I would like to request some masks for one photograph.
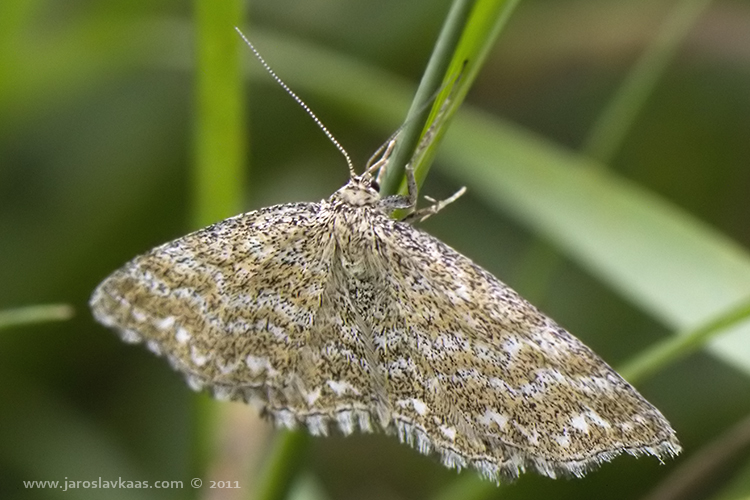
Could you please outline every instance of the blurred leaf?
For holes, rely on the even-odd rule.
[[[22,480],[58,481],[62,484],[65,480],[98,482],[99,478],[103,481],[138,481],[155,480],[143,471],[139,470],[110,438],[103,429],[98,429],[95,423],[51,395],[27,386],[16,386],[12,389],[7,389],[1,395],[4,411],[0,413],[0,462],[11,465],[22,474]],[[175,490],[144,489],[126,488],[114,488],[104,489],[79,487],[65,491],[61,485],[59,489],[41,489],[28,497],[98,499],[143,500],[173,498]],[[15,485],[20,490],[24,485]]]
[[[748,460],[735,472],[724,488],[716,495],[712,497],[712,500],[750,500],[750,460]]]
[[[586,154],[603,163],[609,163],[614,157],[654,88],[662,77],[667,66],[673,59],[682,42],[699,17],[709,5],[712,0],[679,0],[667,17],[656,37],[629,72],[627,76],[594,125],[582,149]]]
[[[316,477],[310,474],[303,474],[296,482],[293,486],[289,494],[289,500],[326,500],[330,497],[326,493]]]
[[[591,168],[591,162],[508,124],[471,110],[467,110],[456,122],[444,146],[445,171],[471,186],[476,194],[493,206],[509,212],[553,242],[566,253],[626,298],[675,330],[688,332],[750,298],[750,257],[743,248],[665,200],[616,175]],[[712,351],[750,373],[750,344],[746,339],[750,322],[732,329],[711,343]]]
[[[310,435],[305,431],[287,431],[277,433],[273,447],[259,478],[259,486],[253,498],[257,500],[280,500],[286,498],[295,483],[295,478],[303,462],[310,440]]]

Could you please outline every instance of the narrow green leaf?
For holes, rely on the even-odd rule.
[[[195,89],[196,111],[194,125],[194,151],[192,227],[201,227],[241,212],[242,199],[245,188],[245,164],[247,153],[248,135],[245,121],[244,88],[241,67],[241,40],[233,29],[242,23],[244,1],[239,0],[196,0],[194,4],[195,14]],[[215,416],[216,404],[205,395],[195,397],[193,446],[192,455],[194,473],[199,474],[206,470],[212,454],[215,435],[213,428],[219,420]]]
[[[388,195],[396,193],[404,178],[404,168],[413,155],[418,143],[421,138],[426,118],[430,109],[428,100],[432,98],[434,93],[438,91],[446,78],[446,71],[452,60],[455,48],[462,33],[466,27],[467,18],[473,7],[473,0],[454,0],[437,40],[431,56],[409,110],[406,120],[406,124],[400,135],[399,140],[393,153],[383,182],[381,186],[381,194]]]
[[[54,321],[64,321],[72,318],[74,314],[74,310],[71,305],[63,304],[52,304],[48,305],[37,305],[5,310],[0,311],[0,330],[13,327],[31,324]]]
[[[198,228],[240,212],[242,196],[245,188],[245,164],[249,139],[245,122],[245,111],[241,65],[241,40],[233,29],[242,22],[243,1],[235,0],[226,0],[219,2],[207,0],[195,0],[196,24],[196,94],[194,188],[193,224]]]
[[[436,99],[420,138],[422,140],[427,134],[431,135],[428,142],[412,161],[417,182],[420,186],[426,176],[442,138],[455,114],[459,108],[474,81],[495,41],[517,4],[519,0],[477,0],[471,8],[460,38],[443,77],[442,84],[445,86]],[[394,178],[403,179],[403,165],[399,162],[394,162],[395,168],[391,174]],[[399,192],[405,194],[407,190],[405,180],[402,180]]]
[[[747,321],[750,317],[750,302],[748,302],[693,330],[675,336],[653,345],[618,370],[621,375],[631,383],[637,384],[662,367],[701,348],[713,338],[734,326]]]
[[[259,478],[259,487],[253,500],[282,500],[286,497],[294,483],[294,478],[299,470],[309,444],[310,436],[304,431],[282,431],[277,435],[270,455]]]

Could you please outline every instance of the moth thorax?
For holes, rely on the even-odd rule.
[[[342,258],[341,264],[347,275],[362,280],[372,275],[372,271],[365,258],[360,258],[354,259]]]

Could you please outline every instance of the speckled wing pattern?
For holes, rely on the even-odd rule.
[[[435,238],[406,223],[390,219],[368,176],[363,174],[322,202],[279,205],[236,216],[151,250],[112,274],[95,291],[90,301],[95,317],[129,342],[142,342],[186,375],[189,385],[196,390],[207,388],[219,399],[237,399],[257,404],[281,427],[305,426],[315,435],[326,435],[333,427],[342,432],[385,430],[426,454],[436,453],[447,467],[473,467],[488,479],[515,478],[528,467],[548,476],[579,475],[623,452],[668,457],[681,451],[673,430],[661,414],[591,350],[482,268]]]

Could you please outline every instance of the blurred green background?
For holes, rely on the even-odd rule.
[[[193,5],[176,1],[3,0],[0,6],[0,311],[43,303],[68,303],[76,309],[73,320],[0,329],[0,498],[219,498],[218,492],[250,499],[256,475],[221,477],[206,450],[226,411],[254,414],[255,410],[193,394],[167,364],[142,348],[125,345],[91,318],[86,303],[96,283],[133,256],[192,230],[195,94]],[[693,329],[750,294],[750,165],[750,1],[713,1],[694,23],[636,116],[622,143],[606,162],[588,168],[581,152],[599,118],[640,56],[650,47],[681,2],[661,0],[523,0],[516,8],[468,97],[463,125],[457,122],[422,191],[440,199],[466,183],[469,193],[423,226],[518,290],[617,367],[679,330]],[[342,499],[464,498],[469,490],[481,498],[639,498],[656,491],[663,498],[747,498],[750,494],[747,427],[733,427],[750,413],[750,336],[744,330],[722,345],[664,365],[637,386],[672,422],[686,450],[681,457],[662,466],[654,459],[620,458],[580,480],[551,480],[528,473],[513,485],[472,487],[472,472],[457,474],[382,435],[314,439],[302,461],[299,497]],[[401,122],[449,7],[449,1],[256,0],[247,6],[247,33],[281,76],[305,99],[360,165]],[[246,185],[242,211],[272,204],[325,198],[348,179],[344,160],[297,105],[261,72],[248,49]],[[502,151],[548,166],[573,185],[522,175],[546,170],[472,170],[468,137],[482,122]],[[183,490],[79,490],[25,489],[22,481],[68,479],[180,480]],[[359,108],[339,98],[330,74],[294,73],[294,53],[324,54],[351,74],[345,85],[365,103]],[[653,210],[685,223],[686,241],[712,241],[709,247],[664,241]],[[567,204],[583,185],[580,210],[594,219],[605,246],[591,247],[586,225]],[[630,270],[613,251],[628,247],[630,234],[641,231],[647,242]],[[622,228],[609,212],[623,190],[631,194],[632,227]],[[204,486],[208,476],[239,482],[240,489],[213,492]],[[256,425],[258,464],[268,450],[269,424]],[[690,488],[671,497],[656,488],[669,478]],[[682,274],[681,262],[707,286],[698,292]],[[193,490],[188,484],[192,477],[203,477],[204,489]],[[660,285],[652,297],[642,289]],[[682,469],[693,458],[696,469]]]

